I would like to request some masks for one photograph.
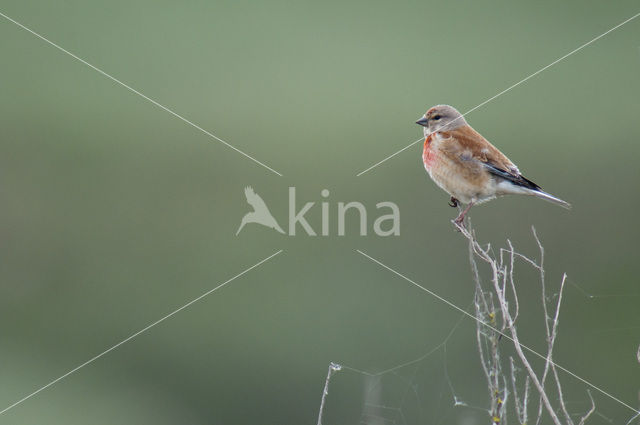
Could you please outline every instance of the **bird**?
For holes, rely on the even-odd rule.
[[[235,234],[238,235],[246,223],[256,223],[273,229],[283,234],[285,233],[270,212],[267,206],[261,197],[255,192],[251,186],[247,186],[244,191],[246,199],[248,204],[253,207],[254,211],[248,213],[243,216],[240,226]]]
[[[460,214],[452,221],[459,226],[463,226],[464,219],[471,207],[491,200],[503,195],[516,194],[535,196],[568,209],[572,208],[570,204],[542,190],[540,186],[523,176],[516,165],[479,133],[469,125],[462,114],[450,105],[437,105],[430,108],[415,124],[422,126],[425,138],[422,157],[425,168],[431,178],[437,185],[451,196],[449,206],[458,207],[460,202],[467,205],[465,209],[460,208]]]

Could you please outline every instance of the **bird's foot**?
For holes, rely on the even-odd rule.
[[[464,224],[464,220],[466,215],[470,209],[474,204],[473,200],[472,202],[469,203],[465,209],[461,211],[457,218],[453,220],[454,225],[455,224],[459,231],[466,230],[466,228]]]
[[[448,203],[449,206],[455,208],[457,208],[459,204],[459,202],[455,197],[451,196],[450,201]]]
[[[465,229],[464,220],[465,216],[464,214],[460,214],[458,217],[453,220],[452,220],[454,224],[458,229],[458,231],[462,231],[462,229]]]

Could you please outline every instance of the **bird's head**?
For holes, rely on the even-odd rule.
[[[466,121],[459,111],[453,107],[448,105],[437,105],[430,108],[416,123],[424,127],[424,135],[426,136],[432,133],[440,131],[449,131],[467,125]]]

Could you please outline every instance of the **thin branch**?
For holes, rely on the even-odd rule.
[[[591,403],[591,407],[589,411],[584,415],[581,418],[579,425],[584,425],[586,421],[595,411],[595,403],[591,393],[591,391],[587,390]]]
[[[516,321],[519,314],[519,303],[516,289],[514,281],[514,267],[515,251],[513,246],[510,240],[507,240],[510,250],[509,249],[510,257],[509,278],[511,289],[513,293],[513,297],[515,302],[515,306],[514,321]]]
[[[336,372],[341,370],[342,366],[336,363],[331,362],[329,366],[323,390],[323,394],[321,400],[320,408],[318,416],[317,425],[322,425],[322,417],[324,409],[326,398],[328,394],[329,385],[332,375]]]
[[[560,406],[564,414],[568,424],[573,424],[572,420],[568,412],[564,399],[561,385],[555,364],[552,360],[552,353],[557,333],[557,327],[559,320],[559,315],[564,287],[567,275],[565,273],[562,279],[557,301],[555,315],[553,320],[553,324],[550,337],[549,338],[548,347],[547,364],[551,364],[551,369],[552,369],[557,388]]]
[[[516,377],[515,370],[516,369],[513,357],[510,357],[510,363],[511,379],[512,387],[514,395],[514,404],[517,416],[521,424],[526,424],[527,420],[526,401],[522,401],[519,397],[517,389]],[[525,396],[526,398],[526,391]]]
[[[493,289],[488,295],[496,295],[501,317],[500,329],[509,333],[519,360],[527,373],[527,380],[525,384],[525,399],[528,399],[530,382],[536,388],[539,398],[538,423],[541,419],[543,407],[555,425],[563,425],[544,387],[549,370],[553,372],[559,395],[559,407],[563,412],[568,425],[573,425],[563,398],[562,390],[552,358],[553,349],[557,333],[557,326],[566,274],[561,284],[560,295],[556,305],[554,319],[550,318],[548,312],[544,265],[544,249],[533,227],[532,232],[540,252],[540,260],[539,264],[516,251],[509,240],[509,264],[505,264],[502,248],[498,260],[493,254],[490,246],[483,248],[477,241],[470,227],[457,226],[460,231],[469,241],[470,260],[476,288],[476,315],[479,323],[484,321],[486,314],[491,320],[494,327],[496,323],[495,310],[489,310],[475,258],[476,255],[492,269],[490,279]],[[520,311],[514,276],[515,257],[521,258],[539,271],[544,315],[544,322],[547,344],[547,352],[544,371],[541,378],[538,377],[522,349],[515,323]],[[490,336],[478,329],[477,336],[482,366],[488,381],[491,398],[493,420],[496,424],[504,413],[503,406],[506,394],[507,378],[502,374],[498,340],[495,333]],[[516,388],[514,367],[512,363],[512,380],[516,409],[520,420],[523,415],[523,407],[526,402],[518,399]],[[509,298],[507,287],[511,290],[515,307],[513,314],[509,309]],[[486,349],[490,350],[491,361],[488,359]],[[504,395],[500,398],[502,380]]]

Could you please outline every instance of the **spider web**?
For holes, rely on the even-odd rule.
[[[448,424],[453,423],[467,425],[492,423],[491,419],[486,382],[481,373],[470,374],[469,370],[480,369],[477,344],[469,338],[469,331],[475,333],[476,324],[465,314],[461,314],[448,329],[446,336],[439,342],[432,344],[420,356],[379,371],[364,370],[356,365],[331,363],[326,377],[317,424],[407,425],[412,424]],[[566,279],[567,284],[575,289],[575,293],[587,303],[600,299],[624,297],[638,298],[640,293],[593,294],[584,289],[574,280]],[[566,400],[565,404],[571,409],[571,415],[576,422],[590,409],[591,403],[580,393],[575,399]],[[608,413],[602,413],[607,409],[597,406],[592,417],[585,423],[615,423]],[[453,354],[462,346],[466,352],[471,351],[474,364],[460,367],[460,356]],[[514,353],[510,344],[503,344],[501,350],[505,359]],[[520,423],[513,413],[508,413],[500,423],[505,424],[510,420],[514,423]],[[519,374],[523,382],[525,372],[516,366],[514,373]],[[639,415],[624,420],[628,424],[636,423]],[[474,300],[464,310],[472,312]],[[509,409],[513,410],[513,394],[509,394],[511,405]],[[620,329],[625,331],[639,327],[631,326]],[[558,293],[548,294],[550,299],[557,297]],[[640,347],[638,347],[638,360],[640,363]],[[541,423],[548,423],[544,416]],[[329,389],[332,393],[329,402]],[[334,378],[339,372],[340,378]]]
[[[450,375],[448,361],[448,347],[455,344],[460,328],[472,325],[465,315],[460,315],[442,341],[432,346],[418,357],[377,372],[363,370],[350,365],[331,363],[328,371],[318,424],[350,424],[354,423],[372,425],[405,425],[421,423],[435,424],[452,423],[477,423],[476,419],[486,418],[489,411],[485,408],[471,404],[466,395],[460,392]],[[355,388],[360,401],[356,407],[344,409],[344,401],[353,398],[356,394],[349,394],[348,388]],[[334,414],[333,410],[348,411],[346,416]],[[329,389],[331,390],[331,401],[327,401]],[[334,379],[338,371],[341,375],[339,379]]]
[[[451,371],[449,347],[457,345],[456,337],[460,340],[468,338],[468,333],[459,331],[463,327],[473,325],[464,314],[460,316],[445,338],[418,357],[381,371],[369,371],[345,364],[331,363],[327,375],[317,424],[360,424],[364,425],[457,424],[468,425],[489,423],[489,411],[485,383],[481,375],[477,374],[477,382],[469,384],[469,378],[464,367],[457,371],[455,365]],[[589,409],[588,400],[582,399],[567,401],[578,417]],[[615,421],[597,409],[590,423],[610,424]],[[476,358],[474,367],[481,368]],[[477,347],[473,346],[474,353],[477,357]],[[633,417],[628,423],[635,423]],[[479,395],[474,388],[480,389]]]

